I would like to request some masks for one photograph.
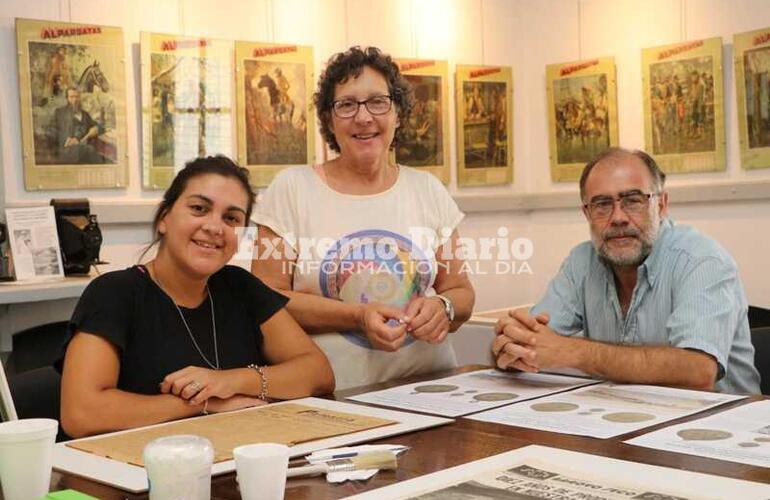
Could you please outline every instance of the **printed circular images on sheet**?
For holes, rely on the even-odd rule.
[[[536,403],[531,405],[530,408],[536,411],[543,412],[564,412],[576,410],[580,407],[576,404],[564,402],[544,402],[542,403]]]
[[[473,399],[479,401],[487,402],[502,401],[506,400],[515,399],[519,397],[518,395],[513,393],[497,392],[491,392],[489,393],[484,393],[473,396]]]
[[[622,423],[633,423],[646,421],[654,419],[655,415],[645,413],[631,412],[618,412],[616,413],[610,413],[602,416],[602,418],[606,420],[611,422]]]
[[[457,390],[459,386],[447,384],[428,384],[415,387],[414,391],[418,393],[438,393],[451,392]]]
[[[683,429],[677,432],[677,435],[685,441],[711,441],[727,439],[733,436],[730,432],[720,430],[696,428],[692,428],[690,429]]]

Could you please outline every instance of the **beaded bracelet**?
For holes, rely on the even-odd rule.
[[[264,372],[264,367],[254,364],[248,364],[247,367],[255,370],[259,375],[261,380],[261,389],[259,394],[257,397],[262,400],[267,401],[268,389],[268,382]]]

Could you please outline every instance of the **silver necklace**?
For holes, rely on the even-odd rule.
[[[201,357],[210,368],[217,370],[221,367],[220,366],[218,351],[217,332],[215,320],[214,303],[212,294],[207,283],[205,287],[210,304],[211,310],[212,325],[214,345],[215,363],[212,363],[203,352],[192,333],[190,328],[181,310],[172,297],[168,294],[157,276],[157,271],[156,273],[155,279],[160,288],[169,299],[176,309],[195,348]]]

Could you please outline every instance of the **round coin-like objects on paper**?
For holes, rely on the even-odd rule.
[[[501,401],[505,400],[514,399],[519,395],[512,393],[492,392],[490,393],[484,393],[473,396],[473,399],[480,401]]]
[[[452,385],[433,384],[431,385],[424,385],[415,387],[414,390],[419,393],[435,393],[450,392],[458,389],[458,386]]]
[[[710,429],[693,428],[689,429],[683,429],[677,432],[677,435],[684,440],[689,441],[710,441],[726,439],[733,437],[732,433],[726,431]]]
[[[655,418],[655,416],[651,414],[632,412],[619,412],[607,414],[602,416],[602,418],[608,421],[620,423],[633,423],[646,421],[651,420]]]
[[[543,412],[561,412],[572,411],[580,407],[576,404],[564,402],[544,402],[542,403],[538,403],[532,404],[530,408],[536,411]]]

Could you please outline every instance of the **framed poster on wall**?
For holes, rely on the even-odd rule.
[[[109,188],[125,187],[128,181],[127,168],[125,92],[125,60],[122,28],[107,26],[24,19],[16,19],[24,177],[26,190]]]
[[[643,106],[646,151],[655,157],[662,170],[668,173],[688,173],[726,170],[723,104],[722,63],[721,53],[722,47],[721,38],[697,40],[642,50]]]
[[[511,183],[513,179],[513,85],[512,68],[508,67],[476,66],[458,65],[456,69],[455,99],[456,104],[458,184],[462,186],[473,186],[503,184]]]
[[[770,28],[763,29],[734,35],[734,57],[741,163],[743,169],[770,168]]]
[[[407,124],[401,124],[402,132],[395,150],[395,154],[397,163],[427,171],[433,174],[446,185],[450,179],[448,95],[448,66],[446,61],[403,59],[396,59],[399,69],[412,86],[413,92],[413,106]]]
[[[549,148],[551,179],[556,182],[575,181],[579,179],[585,164],[606,148],[618,145],[618,122],[615,58],[609,57],[546,66],[549,136]]]
[[[287,166],[313,164],[315,160],[314,140],[315,136],[315,120],[312,102],[314,88],[313,47],[237,41],[235,45],[238,147],[238,159],[240,164],[250,170],[252,183],[256,186],[267,186],[278,172]]]
[[[141,32],[141,51],[143,166],[143,188],[148,189],[164,189],[168,187],[176,173],[187,162],[197,157],[222,154],[232,158],[234,151],[233,79],[233,42],[203,38]]]

